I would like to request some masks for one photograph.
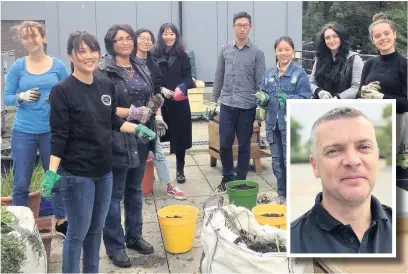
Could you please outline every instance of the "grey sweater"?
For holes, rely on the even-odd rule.
[[[364,64],[361,58],[358,54],[358,53],[350,51],[347,57],[347,59],[352,58],[350,57],[355,56],[354,59],[352,71],[352,76],[351,87],[338,94],[341,100],[342,99],[355,99],[357,93],[359,89],[362,71]],[[316,90],[320,88],[317,84],[315,79],[315,75],[317,59],[314,63],[311,75],[309,80],[311,84],[312,93],[314,94]]]

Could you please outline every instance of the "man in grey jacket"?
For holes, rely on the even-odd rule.
[[[218,98],[221,99],[219,123],[220,147],[220,156],[222,164],[222,169],[223,179],[217,189],[220,193],[226,190],[225,184],[230,181],[235,180],[245,180],[248,172],[251,148],[251,140],[256,113],[256,98],[255,94],[259,87],[264,73],[266,69],[264,52],[249,39],[248,36],[251,29],[251,16],[245,12],[241,12],[234,15],[233,22],[233,27],[235,34],[235,40],[222,46],[219,54],[217,67],[215,75],[212,98],[209,108],[209,114],[212,115],[216,112]],[[238,144],[238,164],[235,176],[233,169],[233,160],[232,147],[235,137],[237,134]]]

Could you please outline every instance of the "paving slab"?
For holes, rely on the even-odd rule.
[[[176,158],[175,154],[171,154],[169,155],[165,155],[166,158],[168,162],[168,166],[171,168],[175,168],[177,164],[176,159]],[[191,166],[195,166],[196,164],[196,163],[191,155],[187,154],[185,156],[185,167]]]
[[[197,247],[199,248],[194,248],[187,253],[181,254],[169,254],[169,252],[167,256],[170,272],[173,273],[194,273],[198,271],[203,250],[202,247]]]
[[[180,188],[181,189],[185,192],[186,196],[207,196],[212,194],[213,190],[206,179],[196,178],[198,179],[192,178],[188,178],[186,182],[183,184],[177,184]],[[167,198],[167,187],[160,185],[157,184],[153,186],[153,191],[155,199],[158,199]]]

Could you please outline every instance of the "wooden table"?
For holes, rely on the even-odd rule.
[[[397,238],[396,242],[397,246],[397,258],[370,258],[372,259],[364,258],[314,258],[314,273],[408,273],[408,219],[397,219]]]
[[[210,167],[215,167],[217,163],[217,160],[221,160],[219,152],[220,152],[219,122],[219,114],[214,119],[209,122],[208,130],[209,138]],[[253,159],[255,167],[257,173],[260,173],[262,170],[260,159],[266,157],[271,157],[271,154],[260,149],[260,128],[256,120],[253,125],[253,134],[251,138],[251,150],[250,159]],[[235,162],[238,158],[238,141],[236,136],[233,145],[233,159]]]

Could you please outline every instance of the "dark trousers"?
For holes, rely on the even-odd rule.
[[[220,155],[222,166],[222,173],[224,177],[229,177],[231,180],[234,176],[233,163],[233,155],[232,148],[235,136],[237,136],[238,142],[238,161],[235,179],[245,180],[248,172],[251,148],[251,139],[253,132],[253,124],[255,120],[256,108],[247,109],[243,109],[227,106],[222,104],[220,108],[219,130],[220,142]]]

